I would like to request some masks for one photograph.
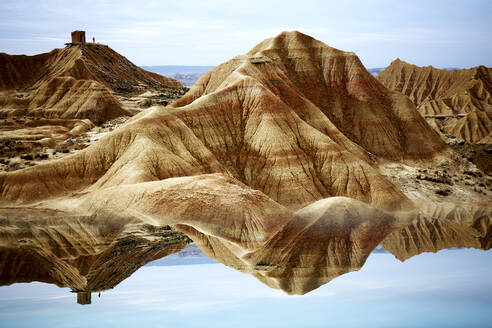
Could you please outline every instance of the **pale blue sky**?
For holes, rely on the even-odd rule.
[[[70,31],[77,29],[86,30],[88,40],[95,36],[97,41],[108,44],[138,65],[216,65],[248,50],[264,39],[275,35],[284,30],[299,30],[339,49],[356,52],[367,68],[387,66],[396,57],[420,65],[433,65],[439,67],[469,67],[479,65],[492,66],[492,0],[461,1],[427,0],[401,1],[387,0],[319,1],[313,0],[279,1],[257,0],[241,1],[209,0],[154,1],[114,0],[98,1],[80,0],[75,2],[52,0],[0,0],[0,52],[34,54],[60,47],[69,40]]]

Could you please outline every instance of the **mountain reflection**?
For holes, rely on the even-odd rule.
[[[367,208],[356,215],[348,212],[341,204],[329,207],[329,211],[298,212],[295,220],[289,221],[260,245],[253,245],[240,239],[228,241],[219,234],[211,235],[205,228],[177,225],[173,227],[152,225],[135,219],[94,215],[90,216],[71,215],[65,212],[37,209],[10,210],[5,208],[0,210],[0,285],[37,281],[68,287],[77,293],[77,303],[90,304],[92,294],[113,288],[147,263],[181,251],[193,241],[209,257],[242,272],[251,274],[268,286],[282,290],[289,294],[304,294],[345,273],[360,269],[373,251],[379,244],[401,261],[424,252],[436,252],[444,248],[464,247],[488,250],[492,247],[490,213],[481,209],[426,204],[412,217],[403,218]],[[192,255],[197,255],[197,250],[193,250]]]
[[[77,301],[81,304],[91,304],[91,293],[98,292],[112,288],[128,277],[145,264],[149,262],[180,251],[191,241],[186,236],[167,227],[157,227],[119,218],[114,220],[102,219],[95,216],[68,216],[64,212],[26,209],[20,214],[5,209],[0,212],[1,227],[0,232],[0,285],[9,285],[14,283],[38,281],[54,284],[60,287],[68,287],[77,293]]]

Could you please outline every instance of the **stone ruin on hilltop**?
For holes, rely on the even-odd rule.
[[[85,31],[80,31],[76,30],[76,31],[71,32],[71,43],[75,44],[79,43],[81,44],[85,44],[86,42]]]

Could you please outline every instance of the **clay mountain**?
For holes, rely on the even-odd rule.
[[[365,69],[356,55],[335,49],[298,32],[291,32],[263,41],[246,55],[239,56],[206,73],[185,96],[166,108],[155,107],[141,113],[92,146],[66,159],[1,176],[2,199],[19,203],[63,196],[71,192],[100,189],[125,184],[162,180],[174,177],[216,173],[228,175],[265,194],[281,204],[296,209],[320,199],[332,196],[348,196],[383,208],[396,209],[408,207],[409,202],[396,186],[380,174],[377,168],[377,160],[421,161],[432,159],[448,149],[437,133],[422,118],[408,98],[385,88]]]
[[[96,123],[129,114],[115,97],[115,94],[137,94],[149,90],[160,90],[168,88],[183,88],[182,84],[176,80],[146,71],[136,66],[124,57],[105,45],[86,43],[73,43],[62,49],[56,49],[48,53],[33,56],[0,54],[0,113],[3,117],[14,116],[32,116],[45,118],[88,119]]]
[[[106,45],[94,43],[76,42],[66,44],[65,48],[33,56],[0,54],[0,171],[11,171],[36,165],[40,162],[62,157],[66,154],[82,149],[129,118],[154,103],[167,104],[187,91],[178,81],[141,69]]]
[[[270,286],[292,293],[303,294],[344,273],[359,269],[374,248],[390,234],[400,231],[422,217],[418,205],[424,199],[431,203],[459,200],[474,208],[484,226],[477,234],[488,234],[488,190],[492,185],[473,164],[459,159],[421,115],[407,96],[388,89],[367,71],[354,53],[340,51],[299,32],[285,32],[263,41],[246,54],[238,56],[204,74],[186,95],[168,106],[154,106],[143,111],[87,148],[61,159],[13,172],[0,173],[0,203],[7,211],[50,210],[70,217],[92,216],[101,221],[122,219],[126,222],[170,228],[188,236],[208,255],[227,265],[251,274]],[[473,192],[463,176],[484,184],[484,188]],[[9,221],[10,230],[16,231],[18,223]]]
[[[455,69],[451,70],[437,69],[431,66],[419,67],[397,59],[388,67],[377,75],[377,79],[390,89],[400,92],[408,96],[415,104],[420,113],[436,128],[446,135],[473,143],[492,144],[492,68],[481,66],[465,69]]]

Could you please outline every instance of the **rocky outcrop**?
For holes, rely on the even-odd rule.
[[[69,200],[55,200],[41,204],[44,208],[57,207],[56,211],[40,208],[0,209],[0,284],[31,281],[42,281],[70,287],[81,294],[81,302],[87,302],[89,293],[112,288],[147,262],[180,250],[192,239],[206,255],[241,272],[251,274],[270,287],[280,289],[290,294],[304,294],[343,274],[360,269],[378,243],[402,260],[425,251],[436,251],[443,248],[458,247],[490,248],[491,214],[490,209],[458,206],[438,206],[424,202],[418,212],[389,213],[353,199],[342,197],[333,197],[320,200],[297,211],[287,209],[257,190],[251,189],[231,177],[215,174],[170,179],[116,186],[76,196]]]
[[[462,118],[452,118],[442,124],[442,128],[445,134],[454,136],[472,143],[483,144],[492,144],[492,110],[486,111],[480,111],[476,110],[467,114]]]
[[[147,89],[162,89],[168,87],[184,87],[179,81],[139,68],[126,58],[105,45],[88,43],[84,45],[70,45],[63,49],[55,49],[51,52],[33,56],[0,54],[0,66],[2,74],[0,78],[0,90],[21,90],[36,87],[53,77],[70,76],[77,80],[91,80],[99,82],[115,92],[136,92],[143,88]]]
[[[410,97],[421,114],[431,120],[438,119],[436,127],[446,134],[473,143],[487,143],[490,138],[492,127],[492,69],[482,66],[466,69],[455,70],[437,69],[431,66],[423,67],[412,65],[397,59],[388,67],[377,75],[377,79],[390,89],[400,92]]]
[[[252,106],[259,107],[264,111],[274,111],[278,115],[287,110],[294,112],[297,116],[317,131],[333,139],[338,143],[347,143],[337,136],[341,134],[374,155],[391,159],[414,159],[429,158],[445,148],[438,135],[431,131],[407,98],[390,91],[381,85],[364,67],[354,53],[345,52],[332,48],[317,40],[298,32],[284,32],[274,38],[265,40],[255,47],[246,56],[239,56],[213,69],[202,76],[188,93],[172,106],[179,107],[188,105],[197,111],[198,107],[210,108],[213,102],[217,102],[230,100],[247,109]],[[252,95],[256,101],[249,101]],[[192,103],[200,97],[200,102]]]
[[[347,272],[360,269],[367,257],[383,238],[394,229],[395,218],[390,214],[349,198],[337,197],[321,200],[297,212],[290,211],[258,191],[251,189],[234,179],[219,175],[205,175],[193,177],[173,178],[160,181],[118,186],[91,193],[70,202],[66,209],[57,211],[40,208],[0,209],[0,285],[18,282],[41,281],[70,287],[76,292],[89,293],[112,288],[147,262],[181,250],[189,241],[188,236],[209,256],[240,271],[252,274],[270,287],[281,289],[292,294],[304,294]]]
[[[60,49],[56,49],[48,53],[45,53],[33,56],[19,55],[9,55],[5,53],[0,53],[0,91],[11,90],[22,90],[30,87],[42,77],[47,74],[48,65],[47,64],[50,58],[57,56],[61,50]]]
[[[396,218],[390,214],[349,198],[334,197],[318,201],[300,210],[295,214],[299,217],[291,221],[265,245],[259,250],[253,254],[248,254],[247,259],[255,264],[253,275],[270,287],[281,289],[290,294],[304,294],[311,291],[343,274],[361,269],[367,258],[375,248],[394,228]]]
[[[71,74],[87,75],[95,77],[94,79],[108,87],[113,91],[119,93],[137,93],[149,90],[159,90],[167,88],[182,88],[184,87],[178,80],[170,78],[151,72],[145,70],[135,65],[126,58],[107,46],[98,44],[89,44],[82,47],[79,46],[71,47],[75,49],[80,47],[81,59],[83,60],[85,72],[77,67],[71,70]]]
[[[111,93],[110,91],[97,82],[89,80],[77,80],[72,77],[58,77],[45,81],[26,98],[12,98],[9,94],[0,98],[0,113],[1,117],[26,116],[41,118],[68,119],[90,119],[93,123],[98,123],[122,116],[129,116],[130,114],[120,106],[121,105]]]
[[[402,261],[425,252],[438,252],[439,250],[451,248],[471,248],[489,250],[492,246],[491,240],[492,218],[492,209],[489,207],[466,204],[460,204],[443,202],[439,203],[422,200],[419,200],[418,215],[407,225],[388,235],[382,243],[383,248],[392,253],[397,258]]]
[[[166,179],[172,177],[216,173],[229,175],[251,187],[259,190],[281,204],[297,209],[323,198],[334,196],[350,197],[388,209],[408,208],[410,204],[400,190],[380,174],[375,163],[377,154],[383,159],[421,160],[430,159],[446,150],[446,146],[403,96],[388,91],[367,72],[355,55],[331,48],[303,34],[294,32],[281,34],[274,39],[264,41],[247,55],[238,57],[206,73],[190,92],[169,108],[156,107],[136,116],[119,129],[108,135],[92,146],[66,159],[23,171],[0,176],[2,200],[24,202],[62,196],[74,191],[93,190],[124,184]],[[311,93],[319,87],[328,99],[337,99],[332,107],[326,107],[322,96]],[[295,70],[312,63],[316,53],[322,54],[315,67],[301,71]],[[349,131],[344,126],[352,123],[358,127]],[[312,87],[306,88],[301,80]]]
[[[125,58],[106,46],[97,44],[78,44],[62,49],[56,49],[49,53],[33,56],[21,56],[0,54],[0,115],[4,117],[9,116],[30,116],[46,118],[56,118],[89,119],[96,123],[109,120],[121,116],[130,115],[112,94],[141,93],[148,90],[160,90],[172,88],[184,88],[180,82],[139,68]]]

